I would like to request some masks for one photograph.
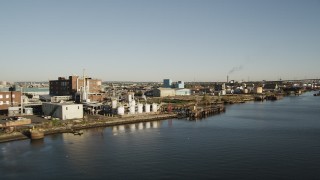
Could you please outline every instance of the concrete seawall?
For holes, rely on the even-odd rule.
[[[148,114],[146,115],[134,115],[119,117],[111,117],[113,118],[102,116],[89,116],[88,115],[87,120],[65,124],[60,126],[47,127],[43,127],[43,125],[34,125],[38,128],[41,128],[44,132],[45,136],[46,135],[61,133],[68,133],[73,131],[76,130],[86,129],[98,127],[105,127],[119,125],[129,124],[143,122],[163,120],[168,119],[175,118],[178,116],[175,114]],[[5,134],[1,134],[0,137],[0,143],[5,142],[19,140],[24,140],[30,138],[26,135],[25,135],[21,132],[13,132],[15,133]]]

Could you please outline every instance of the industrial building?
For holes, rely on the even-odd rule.
[[[183,89],[185,88],[184,83],[184,81],[178,81],[176,85],[176,88]]]
[[[176,94],[176,90],[171,88],[157,88],[159,89],[154,89],[153,94],[154,97],[160,97],[175,96]]]
[[[176,89],[175,91],[175,95],[178,96],[184,96],[191,95],[191,90],[189,89]]]
[[[58,118],[62,120],[77,119],[83,118],[83,106],[82,104],[64,103],[43,103],[42,106],[42,110],[44,114],[44,115],[49,116],[56,118]]]
[[[0,91],[0,111],[3,110],[8,110],[8,107],[16,107],[21,105],[21,92],[19,91]]]
[[[84,77],[74,76],[69,76],[69,78],[59,77],[58,80],[53,80],[49,81],[49,87],[50,95],[53,96],[72,96],[73,100],[79,102],[98,101],[102,101],[104,97],[104,93],[101,92],[101,87],[102,81],[97,79],[93,79],[88,77],[82,76]]]

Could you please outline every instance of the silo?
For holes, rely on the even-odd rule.
[[[152,112],[157,112],[157,105],[158,104],[154,103],[152,105]]]
[[[128,94],[128,102],[131,103],[132,99],[132,95],[130,94]]]
[[[138,104],[138,112],[139,114],[143,113],[143,104]]]
[[[117,107],[117,101],[118,100],[114,99],[112,101],[112,109],[116,109]]]
[[[148,113],[150,112],[150,104],[145,104],[145,112]]]
[[[124,106],[119,106],[118,109],[118,115],[124,115]]]
[[[263,88],[261,87],[256,87],[256,93],[258,94],[262,94],[263,90]]]
[[[131,104],[129,108],[129,114],[135,114],[135,105]]]
[[[132,100],[131,103],[132,106],[136,106],[136,101],[134,100]]]

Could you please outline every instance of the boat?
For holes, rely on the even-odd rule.
[[[315,96],[320,96],[320,90],[318,93],[312,94]]]

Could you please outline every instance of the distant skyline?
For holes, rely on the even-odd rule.
[[[0,81],[46,81],[56,79],[61,76],[82,75],[82,70],[86,68],[86,75],[106,81],[155,81],[159,82],[167,78],[177,81],[226,81],[227,76],[237,81],[258,80],[303,79],[320,78],[320,0],[119,0],[97,0],[93,1],[83,0],[1,0],[0,5],[0,60],[1,64]]]

